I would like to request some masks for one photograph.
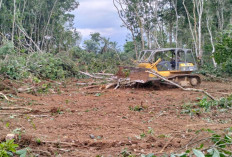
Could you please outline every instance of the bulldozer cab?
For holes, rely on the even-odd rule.
[[[138,64],[142,66],[149,63],[149,64],[153,64],[160,59],[159,64],[158,62],[156,66],[157,70],[158,71],[196,71],[197,69],[197,65],[195,59],[191,50],[190,49],[174,48],[162,48],[164,49],[150,50],[145,50],[140,53],[139,57]]]

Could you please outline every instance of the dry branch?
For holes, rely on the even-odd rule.
[[[0,113],[0,116],[13,115],[15,117],[20,117],[23,116],[21,117],[25,116],[25,114],[19,113]],[[49,117],[51,115],[30,115],[26,114],[26,116],[37,118]]]
[[[95,76],[87,72],[78,71],[80,72],[80,73],[90,77],[92,78],[99,79],[103,79],[103,77]]]
[[[30,149],[31,152],[34,152],[42,154],[46,154],[48,156],[52,156],[52,154],[50,152],[41,150],[37,150],[31,149],[33,150]]]
[[[1,92],[0,91],[0,95],[2,95],[7,101],[11,101],[6,95]]]
[[[201,89],[187,88],[185,88],[174,82],[170,80],[169,80],[166,78],[158,74],[156,71],[152,70],[153,71],[145,71],[147,72],[154,75],[163,80],[181,89],[185,91],[201,92],[203,93],[213,100],[216,100],[216,98],[215,98],[207,92]]]
[[[98,85],[92,85],[90,86],[85,87],[82,89],[89,89],[98,88],[100,86]]]
[[[114,74],[106,73],[94,73],[94,75],[98,75],[107,76],[114,76]]]
[[[91,78],[97,79],[101,79],[106,80],[110,82],[111,81],[115,81],[116,77],[112,74],[104,73],[99,73],[91,74],[88,72],[79,71],[80,73],[87,76]]]
[[[18,89],[18,92],[23,93],[23,92],[27,92],[35,89],[37,87],[22,87]]]
[[[172,137],[164,146],[160,152],[161,154],[169,144],[173,141],[174,137]]]
[[[33,39],[29,37],[29,35],[25,32],[24,28],[22,28],[18,25],[16,23],[16,25],[18,28],[25,36],[26,37],[30,40],[31,40],[31,41],[37,49],[38,51],[42,53],[41,49],[39,47],[34,41]]]
[[[26,110],[31,111],[33,110],[29,108],[19,107],[0,107],[0,110]]]

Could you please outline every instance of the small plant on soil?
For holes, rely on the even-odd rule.
[[[44,83],[42,86],[37,92],[42,94],[45,93],[45,94],[49,92],[49,89],[53,88],[52,87],[51,83]]]
[[[13,130],[13,134],[17,135],[18,139],[20,140],[23,133],[25,133],[25,131],[24,131],[20,128],[15,128],[17,129]]]
[[[59,107],[57,108],[55,107],[50,110],[52,111],[50,111],[52,115],[54,115],[63,114],[64,112],[65,111],[61,108]]]
[[[123,157],[136,157],[136,155],[134,155],[129,151],[126,149],[125,149],[119,154]]]
[[[149,155],[141,154],[140,156],[136,155],[134,155],[129,151],[126,149],[125,149],[120,153],[121,157],[157,157],[153,154],[147,154]]]
[[[11,157],[15,156],[15,154],[20,156],[21,157],[26,157],[27,153],[29,149],[30,148],[27,148],[19,150],[16,151],[16,150],[19,146],[19,145],[14,143],[14,139],[10,140],[9,140],[5,142],[0,143],[0,157]]]
[[[101,93],[97,93],[96,92],[95,97],[99,97],[103,94]]]
[[[14,153],[16,152],[16,148],[20,147],[18,145],[14,143],[14,140],[10,140],[5,142],[0,143],[0,156],[2,157],[6,157],[13,156],[13,152]]]
[[[139,112],[145,109],[141,106],[138,105],[136,106],[132,107],[134,106],[129,106],[129,109],[132,111],[137,111]]]
[[[41,140],[38,138],[37,137],[36,142],[39,146],[41,144]]]
[[[8,121],[5,125],[8,129],[10,125],[10,124]]]
[[[28,116],[27,117],[28,122],[32,125],[33,129],[37,130],[35,129],[37,129],[35,124],[33,120],[34,119]]]
[[[148,134],[153,135],[154,135],[154,130],[150,127],[148,127]]]
[[[141,133],[140,136],[141,139],[146,137],[146,134],[145,133]]]
[[[70,102],[69,101],[67,98],[65,101],[66,105]]]

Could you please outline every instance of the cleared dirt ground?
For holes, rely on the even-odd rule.
[[[192,116],[188,114],[181,114],[183,104],[198,102],[198,98],[204,97],[201,93],[183,91],[177,88],[160,90],[131,88],[114,90],[113,89],[105,90],[101,90],[98,88],[87,89],[76,85],[77,81],[71,80],[64,85],[59,85],[60,92],[36,95],[20,93],[17,98],[12,98],[16,102],[8,103],[2,100],[1,106],[9,107],[13,107],[17,106],[31,108],[33,112],[21,115],[13,111],[1,111],[0,119],[0,136],[3,140],[6,134],[10,133],[17,128],[21,128],[22,136],[19,141],[20,145],[25,147],[29,146],[33,152],[42,156],[55,156],[59,154],[62,156],[95,156],[99,155],[110,156],[118,156],[125,149],[136,155],[154,153],[159,156],[165,153],[170,153],[179,150],[184,152],[185,148],[181,149],[191,142],[201,137],[196,137],[195,132],[203,128],[215,130],[222,130],[232,126],[231,120],[232,116],[231,111],[224,113],[199,114]],[[207,82],[203,82],[200,88],[205,89],[214,96],[219,98],[232,92],[232,85],[229,83]],[[205,136],[204,133],[199,136]],[[13,115],[8,113],[14,112]]]

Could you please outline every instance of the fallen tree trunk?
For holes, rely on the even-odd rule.
[[[164,81],[165,81],[181,89],[185,91],[188,91],[201,92],[208,96],[210,99],[215,100],[217,99],[215,98],[207,92],[201,89],[189,88],[185,88],[174,82],[170,80],[169,80],[166,78],[158,74],[156,71],[152,70],[150,71],[145,71],[156,76]]]

